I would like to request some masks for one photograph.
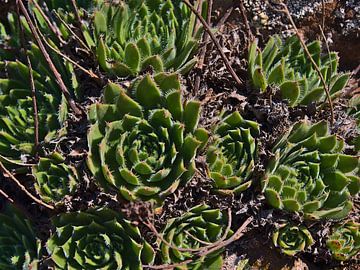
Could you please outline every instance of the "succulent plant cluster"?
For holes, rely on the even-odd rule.
[[[180,91],[180,82],[176,73],[171,74],[161,73],[154,76],[148,74],[139,78],[127,91],[115,84],[109,84],[104,91],[104,99],[102,104],[94,104],[90,110],[89,119],[93,123],[88,134],[88,139],[90,152],[88,158],[88,166],[96,178],[105,188],[111,186],[117,189],[124,198],[131,201],[139,198],[144,199],[160,199],[176,190],[181,182],[185,182],[191,178],[195,170],[195,163],[194,158],[198,148],[207,140],[207,131],[197,128],[200,110],[200,103],[196,101],[183,102]]]
[[[96,54],[100,67],[106,72],[120,77],[135,76],[140,72],[146,70],[151,66],[155,72],[171,71],[172,70],[182,73],[188,72],[196,62],[196,58],[192,58],[195,51],[202,33],[201,28],[196,31],[195,24],[195,17],[182,1],[176,1],[166,0],[158,1],[146,0],[140,1],[134,0],[130,0],[116,5],[103,1],[94,12],[93,26],[94,30],[92,35],[89,31],[84,33],[88,46],[92,48],[96,48]],[[206,10],[206,1],[202,6],[204,13]]]
[[[324,121],[312,125],[307,121],[303,121],[298,123],[284,136],[280,139],[273,149],[274,156],[267,167],[266,175],[263,181],[263,189],[268,202],[273,207],[293,212],[303,213],[310,218],[327,218],[340,219],[346,216],[351,211],[353,203],[350,198],[358,193],[360,188],[359,168],[359,157],[347,155],[342,153],[344,142],[336,137],[336,135],[330,135],[328,129],[328,124]]]
[[[38,164],[34,166],[32,172],[36,179],[35,187],[41,198],[46,202],[51,202],[55,203],[59,202],[67,195],[73,194],[75,190],[78,183],[78,174],[75,168],[69,166],[65,163],[65,159],[58,153],[53,153],[50,157],[46,158],[40,158]]]
[[[283,253],[290,256],[293,256],[299,252],[301,252],[312,245],[314,242],[310,232],[304,226],[296,227],[298,226],[293,226],[289,224],[282,224],[273,232],[272,239],[274,246],[279,248],[281,251]]]
[[[235,112],[222,119],[220,124],[216,127],[214,142],[209,146],[207,154],[208,174],[213,181],[214,191],[224,194],[236,194],[249,188],[251,184],[251,181],[246,181],[251,177],[255,164],[255,160],[257,152],[257,146],[254,137],[259,135],[260,131],[259,125],[255,122],[243,119],[239,112]]]
[[[356,255],[360,250],[360,224],[352,221],[349,221],[342,224],[339,224],[333,228],[333,231],[326,243],[328,248],[330,251],[334,259],[338,260],[343,261],[347,260]]]
[[[195,15],[182,0],[137,0],[115,1],[95,0],[33,1],[25,3],[31,19],[11,13],[7,16],[8,22],[0,23],[0,163],[5,165],[6,178],[16,179],[21,172],[32,172],[35,180],[28,192],[34,187],[44,206],[57,211],[47,213],[53,219],[50,239],[43,239],[44,250],[29,219],[14,205],[6,204],[0,211],[0,269],[38,269],[40,261],[48,255],[48,263],[55,269],[142,269],[157,263],[167,266],[175,264],[176,269],[222,269],[225,241],[237,239],[231,229],[235,224],[224,210],[196,202],[197,206],[191,208],[180,216],[166,220],[151,246],[135,223],[128,220],[114,207],[92,205],[92,201],[80,211],[76,207],[64,204],[64,198],[76,193],[79,182],[102,187],[101,194],[116,190],[119,201],[151,201],[158,211],[166,198],[191,180],[202,161],[212,185],[212,191],[219,199],[223,195],[237,195],[251,186],[258,155],[260,124],[243,118],[239,111],[225,113],[219,124],[208,130],[199,127],[202,102],[183,98],[180,75],[188,72],[196,62],[195,54],[202,32]],[[298,213],[307,218],[319,219],[323,218],[344,219],[353,208],[353,199],[360,191],[360,157],[344,154],[345,142],[335,135],[331,135],[326,120],[311,124],[306,120],[294,125],[275,145],[262,182],[263,191],[269,205],[275,208]],[[318,75],[296,37],[291,37],[284,42],[274,35],[261,52],[255,41],[249,48],[249,73],[254,87],[264,92],[270,84],[279,87],[282,98],[288,100],[290,106],[304,105],[325,100],[325,92]],[[68,104],[47,61],[34,38],[28,20],[33,21],[47,50],[68,91],[77,96],[79,85],[74,67],[49,46],[67,53],[77,67],[85,62],[76,60],[84,54],[93,55],[94,69],[99,78],[98,83],[105,86],[97,103],[93,97],[86,100],[86,114],[72,115],[69,122]],[[335,260],[348,260],[360,250],[359,223],[347,222],[335,227],[327,242],[327,246]],[[348,81],[350,75],[338,73],[338,58],[336,53],[322,54],[320,42],[316,41],[306,45],[330,88],[331,98],[337,97]],[[283,223],[272,235],[273,244],[285,254],[292,256],[307,249],[315,242],[307,228]],[[72,154],[65,158],[61,152],[72,138],[62,136],[67,133],[67,128],[81,121],[85,123],[88,119],[86,155],[80,157],[91,173],[78,174]],[[353,96],[350,113],[359,118],[359,100]],[[195,9],[206,15],[207,1],[195,1]],[[38,117],[39,143],[36,143],[35,117]],[[73,44],[82,45],[74,50],[66,46]],[[356,142],[355,149],[360,150],[360,143]],[[64,207],[71,212],[61,213]],[[38,107],[34,111],[34,100]]]
[[[10,204],[6,204],[0,211],[0,268],[3,269],[13,270],[24,269],[32,269],[36,270],[38,267],[38,260],[40,259],[41,249],[41,245],[40,241],[36,236],[31,223],[30,220],[25,217],[24,214],[15,207]]]
[[[228,219],[227,215],[218,209],[213,209],[206,205],[202,204],[192,208],[186,213],[180,217],[176,218],[170,219],[162,232],[163,237],[163,241],[159,240],[162,262],[168,264],[182,262],[188,259],[193,259],[194,255],[191,253],[198,251],[207,247],[212,246],[222,238],[226,239],[232,235],[232,231],[227,231]],[[218,270],[222,269],[223,260],[221,254],[223,250],[218,250],[206,256],[186,265],[181,269],[207,269]]]
[[[253,86],[264,92],[269,85],[275,85],[279,87],[282,98],[288,100],[290,106],[303,105],[307,105],[313,102],[323,101],[326,93],[324,87],[318,74],[301,45],[297,36],[292,36],[283,42],[279,36],[271,36],[265,47],[261,52],[257,45],[257,41],[254,41],[249,48],[248,63],[249,61],[248,70]],[[310,54],[319,68],[327,85],[329,85],[329,91],[332,98],[338,96],[346,85],[349,79],[349,74],[338,73],[338,65],[339,59],[335,51],[328,54],[322,54],[322,50],[320,41],[314,41],[306,45]]]
[[[141,264],[153,264],[155,253],[151,246],[142,238],[138,229],[118,213],[109,209],[101,208],[99,209],[90,209],[85,212],[80,212],[63,214],[53,218],[53,224],[56,230],[48,241],[46,246],[57,269],[87,269],[91,270],[100,269],[143,269]]]

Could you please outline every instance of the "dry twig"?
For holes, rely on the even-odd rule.
[[[36,197],[29,192],[20,182],[10,171],[6,169],[6,168],[0,160],[0,169],[3,173],[6,178],[10,178],[25,194],[35,202],[38,204],[43,206],[49,209],[53,210],[54,208],[53,206],[46,203]]]
[[[240,10],[245,26],[247,32],[250,39],[250,42],[254,40],[255,38],[252,32],[247,18],[247,14],[245,8],[243,4],[243,0],[240,0],[239,3]]]
[[[39,126],[38,113],[38,109],[36,95],[36,90],[33,75],[33,71],[30,58],[31,57],[27,56],[27,62],[29,70],[30,81],[30,85],[31,89],[33,106],[34,114],[34,138],[35,148],[36,150],[38,149],[39,141]],[[36,157],[38,153],[36,152]]]
[[[11,203],[14,203],[14,200],[10,198],[10,196],[5,193],[1,188],[0,191],[0,195],[1,195],[5,198]]]
[[[216,46],[223,60],[226,67],[237,84],[241,86],[243,83],[242,81],[237,75],[230,64],[217,39],[213,33],[210,27],[201,15],[197,11],[188,1],[189,0],[182,0],[190,9],[197,17],[200,21]]]
[[[210,37],[208,33],[206,32],[204,36],[204,44],[202,48],[201,47],[200,55],[198,63],[198,69],[201,71],[203,69],[207,47]],[[208,2],[207,19],[207,24],[210,25],[211,23],[211,17],[213,2],[213,0],[209,0]],[[197,75],[195,79],[194,93],[197,93],[200,88],[201,75]]]
[[[79,115],[82,113],[81,111],[77,106],[75,102],[72,98],[71,95],[62,79],[60,74],[53,63],[50,56],[46,50],[43,43],[42,42],[35,26],[34,25],[26,8],[22,1],[23,0],[17,0],[18,5],[20,8],[25,17],[25,18],[29,25],[31,31],[38,45],[40,50],[45,58],[45,59],[54,75],[57,83],[65,97],[69,105],[75,114]]]

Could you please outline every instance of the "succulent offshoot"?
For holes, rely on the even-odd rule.
[[[245,190],[251,186],[251,182],[250,180],[255,164],[255,159],[257,155],[257,145],[254,137],[259,135],[260,131],[259,123],[243,119],[239,112],[234,112],[224,118],[214,131],[214,141],[209,147],[207,153],[207,169],[209,177],[213,180],[213,191],[223,194],[237,194]]]
[[[326,243],[327,247],[335,260],[344,261],[351,259],[354,256],[359,253],[360,249],[360,224],[356,222],[352,221],[348,221],[344,223],[336,225],[333,229],[331,234]]]
[[[272,240],[275,247],[280,248],[281,252],[289,256],[293,256],[300,252],[304,251],[314,243],[313,239],[310,232],[303,226],[293,226],[289,224],[282,224],[275,230],[272,236]]]
[[[188,259],[195,259],[192,263],[182,266],[182,269],[207,269],[218,270],[222,269],[223,261],[222,253],[223,249],[218,250],[204,257],[196,259],[191,251],[181,251],[168,245],[169,244],[178,248],[197,250],[204,248],[220,240],[227,233],[224,238],[226,239],[231,236],[233,232],[231,230],[227,232],[228,220],[229,216],[218,209],[213,209],[206,205],[199,205],[187,210],[189,211],[177,218],[170,219],[161,233],[166,243],[159,240],[162,262],[165,264],[169,264],[180,263]]]
[[[46,157],[40,158],[40,159],[37,165],[33,167],[32,172],[36,179],[35,187],[38,193],[43,200],[47,202],[57,203],[64,199],[65,196],[70,195],[74,193],[79,180],[78,174],[75,168],[65,163],[65,159],[58,153],[53,153],[50,157],[44,158]]]
[[[100,4],[93,14],[93,24],[94,32],[84,28],[84,33],[88,46],[95,49],[98,62],[103,71],[120,77],[135,76],[151,67],[157,73],[165,71],[177,71],[183,74],[187,73],[194,65],[197,60],[194,56],[200,40],[202,32],[202,27],[196,30],[195,23],[195,16],[182,1],[160,0],[161,1],[146,0],[142,1],[132,0],[120,2],[117,6],[105,2]],[[203,13],[206,14],[206,1],[202,6]]]

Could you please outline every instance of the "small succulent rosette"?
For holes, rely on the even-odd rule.
[[[280,249],[282,253],[287,254],[285,255],[293,256],[300,252],[304,251],[314,243],[312,236],[308,229],[303,226],[294,226],[290,224],[283,224],[278,226],[278,228],[273,232],[272,239],[274,246]]]
[[[239,112],[236,111],[222,119],[214,131],[215,134],[207,152],[207,172],[209,177],[213,182],[213,191],[222,194],[237,194],[245,190],[250,187],[252,182],[250,180],[255,164],[255,160],[257,156],[257,145],[255,137],[259,135],[260,131],[260,126],[255,122],[243,119]]]
[[[326,243],[327,247],[329,250],[332,256],[335,260],[344,261],[348,260],[355,256],[359,253],[360,249],[360,224],[356,222],[352,221],[347,221],[347,222],[333,226],[332,233],[329,237]]]
[[[170,219],[161,233],[164,241],[159,240],[162,262],[165,264],[173,264],[183,262],[191,258],[193,262],[182,265],[182,269],[207,269],[218,270],[222,269],[223,261],[222,253],[223,249],[217,250],[201,258],[197,258],[194,254],[202,249],[214,247],[215,244],[225,240],[232,235],[232,231],[228,229],[228,215],[217,209],[213,209],[206,205],[199,205],[192,208],[180,217],[176,218]]]
[[[77,185],[79,181],[79,177],[77,171],[73,166],[66,164],[65,160],[61,154],[54,152],[51,156],[46,158],[44,157],[40,158],[38,164],[33,167],[32,171],[34,176],[36,180],[35,187],[37,191],[40,196],[45,202],[58,203],[62,200],[68,195],[72,195],[76,190]]]

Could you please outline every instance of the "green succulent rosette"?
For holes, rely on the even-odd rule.
[[[207,153],[207,169],[209,177],[213,180],[213,185],[214,191],[223,194],[237,194],[245,190],[251,186],[251,181],[248,181],[250,178],[254,168],[255,160],[257,153],[257,145],[254,137],[259,135],[260,131],[259,123],[243,119],[239,112],[234,112],[221,120],[221,123],[216,127],[213,142],[209,147]]]
[[[85,212],[81,212],[62,214],[52,219],[55,230],[46,245],[51,258],[55,264],[55,269],[85,269],[89,270],[104,269],[124,269],[139,270],[143,269],[142,264],[152,264],[155,256],[154,250],[141,236],[139,230],[118,213],[110,209],[103,208],[99,209],[90,209]]]
[[[287,254],[285,255],[293,256],[311,246],[314,242],[310,232],[303,226],[297,227],[299,226],[293,226],[289,224],[284,224],[279,226],[274,232],[272,236],[272,239],[274,246],[280,249],[282,253]]]
[[[119,86],[111,83],[105,88],[103,103],[93,105],[90,110],[89,118],[92,123],[88,135],[89,149],[90,149],[87,161],[89,168],[102,187],[107,188],[112,187],[118,190],[122,197],[131,201],[138,199],[149,200],[161,200],[167,195],[175,191],[179,185],[189,180],[195,172],[195,163],[194,158],[198,149],[203,145],[208,136],[206,130],[197,128],[200,111],[200,101],[190,101],[183,103],[181,99],[180,84],[177,74],[169,74],[161,73],[153,77],[149,75],[141,76],[127,92]]]
[[[38,270],[38,262],[40,258],[41,245],[40,241],[36,236],[31,223],[16,207],[8,204],[0,211],[0,268],[6,270],[31,269]]]
[[[300,41],[297,36],[293,36],[287,39],[283,42],[279,36],[271,36],[265,47],[261,52],[257,45],[257,41],[254,41],[249,48],[248,60],[249,64],[248,69],[253,86],[264,92],[269,85],[275,85],[279,87],[282,98],[288,100],[290,106],[303,105],[307,105],[313,102],[319,102],[324,101],[326,97],[324,87],[318,74],[301,45]],[[336,52],[324,53],[323,55],[320,41],[314,41],[306,45],[313,59],[319,68],[324,78],[326,84],[330,86],[329,91],[332,99],[341,94],[341,90],[345,87],[350,77],[349,73],[338,73],[339,58]]]
[[[27,44],[27,50],[26,55],[21,48],[20,37],[20,33],[17,16],[9,12],[6,27],[2,25],[3,29],[0,39],[4,46],[0,53],[0,160],[9,166],[16,166],[21,163],[29,157],[33,156],[35,151],[35,129],[34,125],[35,119],[30,78],[30,71],[27,61],[27,56],[29,56],[33,72],[32,72],[36,93],[39,139],[40,143],[44,143],[48,142],[57,136],[65,132],[64,123],[67,117],[68,110],[66,101],[57,83],[54,75],[49,68],[47,63],[38,46],[31,42]],[[51,54],[52,61],[61,75],[63,80],[71,93],[77,89],[77,82],[72,66],[57,55]],[[24,28],[25,35],[31,37],[31,33],[25,20],[22,16],[20,20]]]
[[[325,218],[340,219],[346,217],[351,210],[353,205],[351,198],[359,193],[360,186],[359,169],[359,157],[343,154],[344,141],[337,138],[336,135],[330,135],[328,129],[328,125],[326,121],[322,121],[312,125],[306,120],[294,125],[288,133],[283,136],[273,148],[273,157],[270,161],[267,167],[265,176],[262,182],[265,195],[269,204],[275,208],[281,209],[292,212],[297,212],[305,214],[305,217],[314,219]]]
[[[75,192],[79,179],[78,173],[75,168],[65,163],[65,159],[58,153],[54,153],[49,157],[40,158],[38,164],[32,168],[32,172],[36,180],[35,187],[38,193],[43,201],[48,202],[57,203],[64,199],[65,196],[73,194]]]
[[[182,1],[178,0],[173,1],[169,0],[129,0],[123,1],[116,5],[112,3],[102,3],[94,12],[93,25],[94,31],[91,35],[90,31],[84,32],[89,47],[96,48],[96,55],[101,68],[105,71],[119,77],[135,76],[146,69],[151,66],[155,72],[172,71],[178,71],[183,74],[189,71],[197,61],[193,56],[197,48],[202,32],[202,27],[196,30],[195,23],[196,23],[195,16]],[[204,15],[206,12],[206,0],[202,6]]]
[[[335,260],[344,261],[348,260],[360,252],[360,224],[356,222],[349,221],[342,224],[339,224],[334,227],[332,233],[329,237],[326,243],[327,247]]]
[[[204,204],[189,209],[185,214],[177,218],[170,219],[165,227],[162,231],[162,234],[164,241],[159,240],[162,262],[166,264],[180,263],[192,258],[194,262],[183,265],[178,269],[207,269],[218,270],[222,269],[223,261],[222,253],[223,249],[218,250],[202,258],[196,258],[191,250],[196,251],[210,246],[223,238],[225,240],[232,235],[233,232],[227,230],[229,216],[218,209],[213,209]]]

